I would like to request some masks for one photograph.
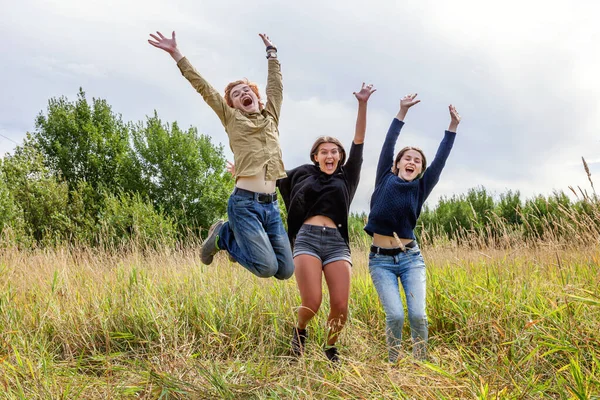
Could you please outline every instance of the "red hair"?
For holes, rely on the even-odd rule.
[[[234,87],[241,84],[245,84],[249,86],[256,96],[259,102],[259,110],[263,110],[264,106],[261,99],[258,86],[256,83],[248,81],[249,80],[245,78],[240,80],[235,81],[228,84],[225,89],[225,94],[224,98],[228,106],[233,108],[233,103],[231,97],[231,92]]]

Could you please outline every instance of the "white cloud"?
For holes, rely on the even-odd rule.
[[[524,194],[550,193],[554,189],[566,190],[567,185],[589,185],[579,160],[584,156],[593,174],[597,174],[600,139],[596,130],[600,123],[600,55],[595,50],[600,32],[595,19],[600,6],[590,2],[526,1],[509,0],[499,3],[459,0],[448,2],[331,1],[279,2],[258,0],[250,7],[246,2],[188,1],[125,1],[26,0],[3,7],[0,34],[12,40],[0,42],[0,70],[0,124],[19,142],[49,98],[66,94],[72,100],[81,85],[90,97],[103,97],[127,120],[140,120],[156,109],[165,122],[177,120],[183,128],[192,125],[227,146],[227,138],[217,119],[180,74],[170,57],[145,43],[150,32],[176,30],[182,50],[217,89],[244,75],[265,87],[266,65],[257,33],[266,29],[279,48],[284,73],[285,99],[281,125],[281,140],[286,164],[293,166],[308,161],[307,153],[316,136],[329,133],[349,145],[354,131],[355,101],[351,94],[363,80],[373,82],[379,90],[370,101],[364,169],[352,210],[367,209],[379,148],[402,95],[417,90],[424,101],[411,111],[400,141],[421,146],[431,160],[448,122],[447,105],[455,102],[464,119],[446,169],[430,201],[483,184],[493,191],[520,190]]]

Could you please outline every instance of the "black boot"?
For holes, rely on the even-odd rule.
[[[335,364],[339,363],[339,357],[338,350],[336,346],[329,346],[324,349],[325,354],[329,360],[330,361]]]
[[[293,355],[297,356],[301,356],[304,352],[304,348],[307,337],[307,333],[306,329],[302,329],[295,327],[293,329],[293,335],[291,343],[291,347]]]

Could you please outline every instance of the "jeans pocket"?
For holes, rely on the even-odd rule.
[[[369,255],[369,268],[374,267],[376,267],[386,265],[394,264],[394,257],[371,252]]]
[[[233,204],[237,207],[252,207],[254,203],[254,199],[247,197],[233,194],[230,196]]]

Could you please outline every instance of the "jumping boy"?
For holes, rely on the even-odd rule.
[[[267,104],[262,103],[257,85],[244,79],[228,83],[224,98],[201,76],[177,47],[175,32],[168,38],[157,32],[149,35],[155,40],[147,40],[150,44],[169,53],[176,62],[181,72],[218,116],[228,135],[236,167],[235,188],[228,202],[228,222],[219,221],[212,225],[202,248],[201,259],[204,264],[211,264],[214,256],[220,250],[226,250],[232,258],[258,277],[274,277],[278,279],[288,279],[293,275],[294,265],[289,241],[280,216],[276,191],[276,180],[286,176],[280,148],[278,126],[283,94],[282,76],[276,48],[266,34],[259,34],[266,48],[266,57],[268,61]]]

